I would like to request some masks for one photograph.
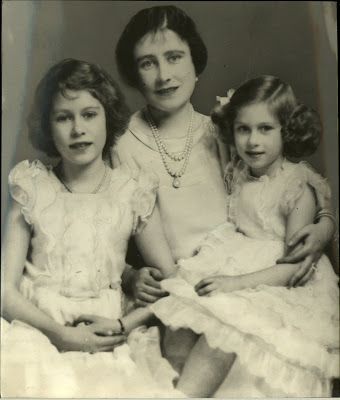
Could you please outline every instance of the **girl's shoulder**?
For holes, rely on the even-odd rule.
[[[52,202],[56,192],[56,178],[54,178],[53,167],[44,164],[38,160],[31,162],[27,160],[18,163],[10,172],[8,180],[9,188],[12,198],[18,202],[22,207],[22,212],[27,222],[31,224],[33,211],[37,208],[37,204],[46,204]]]
[[[18,184],[19,182],[36,180],[42,177],[47,178],[51,177],[51,175],[53,168],[51,165],[44,165],[40,160],[35,160],[31,162],[28,160],[24,160],[15,165],[11,171],[8,178],[10,186],[14,184]]]
[[[326,204],[330,201],[331,193],[327,179],[323,178],[308,162],[304,161],[297,163],[287,161],[283,164],[282,173],[282,180],[284,191],[281,198],[281,202],[286,208],[290,209],[295,202],[302,194],[308,185],[312,189],[315,195],[318,205],[322,208],[326,207]]]

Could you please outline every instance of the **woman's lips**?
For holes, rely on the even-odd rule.
[[[172,94],[179,88],[177,87],[170,87],[172,88],[161,89],[156,91],[156,92],[158,95],[167,96]]]
[[[79,142],[77,143],[71,144],[69,147],[72,149],[76,149],[74,150],[80,149],[84,149],[91,145],[93,143],[89,142]]]

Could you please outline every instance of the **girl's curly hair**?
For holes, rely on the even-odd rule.
[[[101,103],[105,111],[107,136],[105,145],[102,153],[106,155],[109,150],[116,142],[116,138],[123,134],[127,128],[130,113],[127,107],[123,96],[117,84],[107,72],[98,65],[75,59],[66,59],[51,67],[39,83],[35,93],[34,101],[27,121],[29,130],[29,137],[34,147],[52,157],[58,157],[59,154],[54,144],[51,132],[50,119],[54,99],[57,93],[60,93],[67,98],[67,90],[86,90]]]
[[[223,106],[219,105],[215,106],[211,113],[212,120],[218,127],[224,141],[228,144],[234,144],[234,122],[240,109],[245,106],[255,103],[265,102],[273,114],[278,120],[282,127],[281,131],[283,143],[283,150],[285,155],[291,157],[299,157],[308,156],[314,153],[320,142],[322,130],[322,126],[320,118],[317,112],[308,106],[299,102],[296,98],[292,89],[285,81],[273,76],[260,76],[249,80],[239,87],[232,96],[229,103]]]

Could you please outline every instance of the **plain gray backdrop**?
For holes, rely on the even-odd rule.
[[[114,55],[114,50],[120,34],[131,17],[140,9],[162,4],[172,4],[180,7],[192,17],[207,46],[209,56],[207,68],[199,79],[192,101],[196,110],[208,115],[215,102],[216,95],[225,95],[228,89],[236,87],[248,78],[264,74],[276,75],[290,83],[299,99],[319,111],[324,125],[323,140],[317,153],[307,159],[318,171],[328,178],[332,188],[334,213],[338,213],[338,148],[337,125],[337,81],[336,4],[331,2],[273,1],[265,2],[229,1],[17,1],[4,1],[2,6],[3,60],[2,179],[2,229],[9,203],[7,180],[10,169],[18,162],[24,159],[33,160],[37,158],[45,162],[54,162],[32,148],[27,137],[26,120],[36,85],[48,68],[62,59],[72,57],[99,64],[108,70],[121,85],[131,111],[135,111],[145,103],[139,94],[122,83],[118,75]]]

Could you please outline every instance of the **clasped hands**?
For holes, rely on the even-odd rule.
[[[113,351],[115,347],[119,346],[126,342],[126,335],[121,333],[121,326],[118,321],[98,316],[90,315],[81,315],[78,319],[74,321],[73,326],[63,326],[63,332],[58,341],[57,346],[61,351],[82,351],[92,353],[107,351]]]

